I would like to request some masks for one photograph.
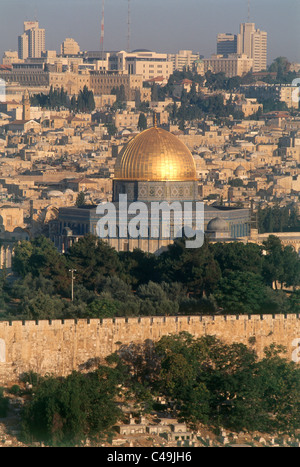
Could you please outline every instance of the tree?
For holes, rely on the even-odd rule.
[[[9,400],[8,398],[4,396],[4,388],[2,387],[0,387],[0,417],[2,418],[6,417],[8,412],[9,406]]]
[[[77,100],[75,96],[73,95],[70,101],[70,110],[71,112],[75,112],[77,109]]]
[[[117,132],[117,129],[115,125],[111,123],[106,124],[105,126],[107,129],[108,134],[111,136],[115,136]]]
[[[22,415],[23,425],[23,436],[29,440],[35,439],[43,441],[52,446],[69,446],[78,445],[87,438],[103,436],[115,423],[121,414],[115,399],[118,393],[117,382],[119,382],[117,372],[101,365],[96,371],[86,374],[75,372],[65,378],[44,377],[35,389],[31,400],[25,407]]]
[[[33,244],[29,241],[24,241],[17,245],[16,246],[14,251],[14,255],[12,259],[12,265],[13,271],[19,275],[20,276],[25,277],[26,274],[30,272],[30,268],[29,261],[33,252]]]
[[[286,432],[295,433],[299,426],[300,410],[300,370],[298,365],[286,359],[284,348],[273,346],[265,350],[264,358],[259,360],[255,351],[240,343],[226,344],[214,336],[204,336],[200,338],[195,338],[184,332],[177,335],[165,336],[158,341],[152,354],[152,361],[156,361],[155,373],[159,375],[159,378],[147,377],[154,389],[176,404],[180,417],[193,424],[204,423],[216,427],[223,427],[236,431],[258,431],[272,433]]]
[[[35,297],[28,299],[27,297],[22,304],[22,311],[23,319],[32,320],[55,319],[60,319],[64,318],[63,309],[64,311],[64,306],[63,302],[60,297],[56,297],[52,295],[46,294],[40,290],[36,292]]]
[[[141,131],[145,130],[146,128],[147,130],[147,121],[146,117],[144,113],[140,113],[138,123],[138,129]]]
[[[77,207],[81,207],[85,205],[85,196],[84,192],[79,192],[76,199],[76,203],[75,203]]]
[[[263,276],[267,284],[271,286],[274,284],[275,288],[278,289],[278,283],[281,283],[281,289],[284,285],[288,287],[292,286],[294,287],[300,284],[300,259],[295,249],[289,246],[284,247],[279,238],[271,234],[268,239],[263,244],[266,252],[263,263]]]
[[[101,291],[101,286],[105,278],[111,276],[117,276],[121,271],[121,264],[119,260],[118,253],[105,242],[95,236],[89,234],[79,239],[78,242],[71,246],[65,256],[66,259],[70,268],[76,269],[76,281],[84,285],[88,290]]]
[[[293,362],[287,360],[282,354],[286,353],[285,349],[273,345],[265,350],[265,358],[258,362],[255,374],[256,384],[259,389],[262,400],[262,412],[265,414],[263,427],[265,431],[273,433],[292,433],[300,427],[300,375],[299,366]]]
[[[151,101],[153,102],[157,102],[159,101],[158,94],[158,86],[157,84],[153,84],[152,86],[151,93]]]
[[[185,248],[185,239],[179,239],[169,246],[167,251],[161,254],[158,260],[159,264],[156,269],[160,276],[160,281],[171,282],[179,282],[187,287],[187,292],[192,294],[193,296],[201,298],[204,294],[208,296],[213,291],[221,276],[220,268],[211,251],[206,238],[202,247],[195,249],[191,249]]]
[[[215,259],[219,265],[223,276],[226,276],[228,271],[239,272],[250,272],[261,275],[262,271],[263,256],[262,253],[262,247],[253,243],[244,244],[240,242],[232,243],[223,243],[217,242],[209,246]]]
[[[260,275],[249,272],[229,271],[220,281],[213,294],[219,306],[224,309],[224,313],[241,314],[249,314],[261,312],[264,306],[265,290],[265,286]]]
[[[115,300],[103,299],[97,299],[87,306],[87,317],[100,319],[111,318],[118,316],[118,312],[120,308],[120,304]]]
[[[56,289],[57,293],[65,293],[69,283],[65,257],[59,253],[52,242],[44,236],[40,236],[29,242],[24,240],[15,247],[15,253],[12,266],[15,273],[24,278],[29,272],[34,277],[42,276],[47,279],[51,279]]]

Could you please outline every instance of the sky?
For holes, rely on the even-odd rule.
[[[193,50],[208,58],[216,51],[216,37],[218,33],[238,33],[240,23],[247,22],[248,12],[248,0],[130,0],[130,49],[148,49],[158,52],[175,53],[183,49]],[[102,0],[0,0],[0,61],[5,50],[17,50],[17,38],[23,31],[23,21],[37,19],[42,27],[46,29],[46,49],[59,51],[61,44],[66,37],[72,37],[78,42],[82,50],[100,50],[100,43],[102,8]],[[279,56],[285,56],[291,61],[300,62],[300,0],[250,0],[250,22],[254,22],[258,28],[268,32],[268,64]],[[104,43],[104,50],[127,50],[128,36],[128,0],[105,0]]]

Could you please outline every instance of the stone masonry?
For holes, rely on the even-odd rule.
[[[295,314],[287,315],[273,315],[201,316],[181,317],[151,317],[79,320],[25,321],[0,322],[0,385],[18,381],[19,376],[25,372],[32,371],[42,375],[51,374],[58,376],[65,376],[74,370],[80,370],[89,362],[98,361],[109,355],[118,349],[120,345],[126,345],[132,343],[141,343],[147,340],[157,341],[165,335],[174,335],[184,331],[196,337],[207,335],[214,335],[225,343],[230,344],[234,342],[243,343],[257,352],[259,358],[263,357],[264,348],[272,344],[283,345],[287,350],[287,358],[300,364],[300,316]]]

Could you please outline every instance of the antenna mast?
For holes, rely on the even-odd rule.
[[[248,0],[248,23],[250,23],[250,0]]]
[[[128,54],[130,51],[130,40],[131,32],[130,28],[131,24],[131,15],[130,0],[128,0],[128,27],[127,44],[127,48]]]
[[[102,0],[102,11],[101,28],[101,34],[100,45],[100,49],[102,53],[102,59],[103,61],[104,51],[104,10],[105,0]]]

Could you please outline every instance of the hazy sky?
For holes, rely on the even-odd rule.
[[[145,48],[159,52],[176,52],[181,49],[191,49],[207,57],[216,52],[216,35],[220,32],[238,33],[240,22],[246,22],[248,13],[247,0],[130,0],[131,18],[131,49]],[[60,51],[60,45],[66,37],[72,37],[77,40],[82,50],[100,50],[100,33],[102,10],[102,0],[0,0],[0,59],[5,50],[17,50],[17,36],[23,32],[23,21],[37,18],[41,27],[46,28],[46,49]],[[268,32],[268,62],[279,56],[285,56],[291,61],[300,62],[300,0],[251,0],[251,22],[255,22],[258,28]],[[127,50],[128,0],[105,0],[105,27],[104,50]]]

